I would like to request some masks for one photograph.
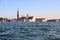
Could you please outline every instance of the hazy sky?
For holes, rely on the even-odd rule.
[[[42,18],[43,17],[48,19],[51,18],[57,19],[55,18],[60,18],[60,0],[0,0],[0,17],[14,18],[16,18],[17,10],[19,7],[20,11],[20,15],[22,16],[26,16],[26,14],[30,14],[29,15]]]

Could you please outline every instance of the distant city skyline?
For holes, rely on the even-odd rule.
[[[41,18],[52,19],[56,19],[56,18],[60,19],[60,0],[1,0],[0,3],[0,17],[14,18],[16,18],[18,7],[20,11],[20,15],[22,16],[26,16],[28,14],[31,16],[40,17]]]

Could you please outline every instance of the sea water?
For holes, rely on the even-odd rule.
[[[0,24],[0,40],[60,40],[60,22],[3,22],[1,23]]]

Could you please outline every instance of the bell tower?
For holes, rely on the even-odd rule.
[[[17,13],[17,20],[19,20],[20,16],[20,12],[18,8]]]

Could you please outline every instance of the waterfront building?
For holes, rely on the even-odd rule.
[[[0,22],[7,22],[8,19],[6,18],[0,18]]]
[[[59,22],[60,20],[60,19],[49,19],[51,20],[47,20],[47,22]]]
[[[32,16],[25,16],[27,17],[23,16],[25,17],[21,17],[20,16],[19,21],[28,22],[35,22],[35,18]]]
[[[36,22],[45,22],[45,18],[36,18],[36,20],[35,18]]]

